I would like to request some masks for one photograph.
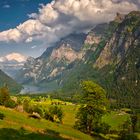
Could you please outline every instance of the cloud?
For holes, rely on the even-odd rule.
[[[31,47],[33,49],[37,47],[38,46],[34,45]]]
[[[26,57],[23,55],[18,53],[12,52],[14,53],[7,54],[6,56],[2,57],[0,57],[0,62],[10,61],[14,61],[12,60],[19,62],[20,63],[21,62],[25,62],[27,58],[28,57]]]
[[[3,6],[3,8],[7,8],[7,9],[11,7],[11,6],[7,4]]]
[[[133,2],[129,0],[56,0],[46,5],[41,4],[41,6],[39,9],[38,13],[33,13],[29,15],[30,19],[21,24],[14,29],[11,29],[6,31],[0,32],[0,41],[11,42],[9,41],[22,42],[27,42],[25,43],[31,42],[35,40],[39,40],[44,42],[48,45],[49,45],[57,41],[61,38],[74,32],[83,32],[88,29],[92,28],[93,26],[97,24],[111,21],[116,16],[114,15],[118,12],[125,14],[133,10],[137,10],[140,8],[138,2],[139,4],[140,0],[134,0]]]

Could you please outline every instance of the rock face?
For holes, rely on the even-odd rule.
[[[89,45],[98,44],[100,42],[101,36],[94,34],[94,32],[89,32],[89,34],[88,34],[84,43],[85,44]]]
[[[84,34],[72,34],[63,39],[52,47],[47,49],[40,57],[36,59],[32,58],[27,59],[27,61],[24,65],[24,66],[20,72],[17,76],[17,79],[19,82],[24,83],[28,83],[32,84],[43,85],[43,83],[46,87],[46,83],[52,83],[51,85],[55,84],[54,89],[56,85],[56,87],[57,89],[60,84],[60,78],[63,72],[68,71],[70,67],[69,65],[72,63],[74,63],[76,61],[82,60],[82,58],[84,54],[85,53],[81,51],[81,48],[83,44],[86,37],[86,35]],[[23,79],[18,80],[20,78],[18,77],[23,77]]]
[[[82,59],[82,52],[77,52],[71,48],[70,44],[63,44],[58,48],[53,50],[51,56],[50,57],[50,61],[56,60],[57,61],[62,61],[60,60],[64,59],[68,62],[66,63],[70,63],[76,60],[77,59]]]
[[[130,28],[134,28],[139,25],[134,25],[134,27],[131,26],[133,26],[133,23],[130,23],[132,19],[132,18],[129,14],[128,17],[127,15],[122,23],[120,23],[120,24],[116,31],[111,38],[106,44],[102,52],[101,52],[100,56],[97,60],[95,64],[98,68],[103,68],[103,67],[112,63],[115,61],[116,64],[120,62],[125,56],[130,46],[133,46],[134,40],[136,39],[135,32],[133,35],[133,29]],[[137,20],[138,20],[138,16],[133,22],[136,22],[136,24],[139,24]],[[140,31],[139,30],[138,28],[136,32]],[[128,25],[128,23],[132,24],[132,25]]]

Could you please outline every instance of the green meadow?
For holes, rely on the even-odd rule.
[[[72,128],[72,125],[70,125],[71,120],[73,120],[72,115],[70,116],[72,117],[66,117],[68,116],[71,114],[71,110],[69,114],[69,115],[66,115],[64,120],[64,124],[59,124],[45,120],[44,119],[38,120],[31,118],[29,118],[27,113],[21,113],[11,109],[8,109],[4,107],[0,107],[0,112],[4,114],[5,116],[4,120],[0,120],[0,139],[3,140],[19,139],[19,140],[23,139],[24,140],[28,139],[37,140],[43,140],[48,139],[52,140],[56,139],[57,140],[62,139],[83,140],[92,140],[93,138],[83,133]]]
[[[4,120],[0,120],[0,140],[51,140],[67,139],[72,140],[95,140],[99,138],[95,137],[92,137],[81,132],[73,128],[76,119],[75,118],[76,114],[80,105],[76,105],[69,102],[65,102],[55,99],[45,99],[45,101],[41,101],[39,102],[32,100],[31,103],[32,104],[45,106],[46,108],[50,106],[52,102],[58,102],[62,103],[59,106],[62,108],[64,115],[62,124],[53,122],[43,119],[40,120],[32,118],[29,118],[28,113],[23,112],[21,113],[14,109],[10,109],[5,107],[0,106],[0,113],[3,113],[5,116]],[[107,114],[103,116],[102,121],[110,125],[110,130],[117,131],[119,130],[121,125],[127,120],[131,118],[129,116],[127,113],[123,112],[119,112],[115,111],[117,112],[112,112]]]

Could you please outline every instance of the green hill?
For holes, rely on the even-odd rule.
[[[17,82],[7,75],[2,71],[0,69],[0,87],[4,86],[6,84],[7,85],[9,89],[11,94],[15,94],[20,92],[22,88],[23,87],[19,84]]]
[[[4,114],[5,116],[4,120],[0,120],[0,139],[3,140],[26,140],[69,140],[93,140],[93,138],[74,129],[69,125],[67,124],[63,124],[53,123],[49,121],[43,119],[39,120],[29,118],[27,113],[21,113],[14,110],[9,109],[2,107],[0,107],[0,112]]]

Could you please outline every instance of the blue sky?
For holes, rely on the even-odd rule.
[[[19,53],[28,56],[39,57],[46,49],[46,48],[51,46],[62,38],[72,33],[89,31],[98,24],[107,23],[115,18],[117,11],[123,14],[127,14],[132,11],[140,9],[140,0],[81,0],[24,0],[0,0],[0,57],[12,53]]]
[[[50,0],[0,0],[0,32],[3,31],[13,28],[15,28],[15,27],[29,19],[28,14],[35,13],[33,12],[37,13],[40,4],[44,4],[44,5],[52,1]],[[22,43],[18,44],[13,42],[12,43],[8,43],[0,42],[0,57],[15,52],[23,54],[23,55],[36,57],[40,55],[44,52],[46,48],[41,46],[41,47],[36,48],[37,45],[40,45],[40,42],[33,42],[28,44]],[[31,49],[34,48],[36,49]]]
[[[30,14],[38,11],[39,5],[40,4],[46,4],[50,2],[52,0],[0,0],[0,31],[2,31],[12,28],[14,28],[21,23],[22,23],[28,19],[28,14]]]

